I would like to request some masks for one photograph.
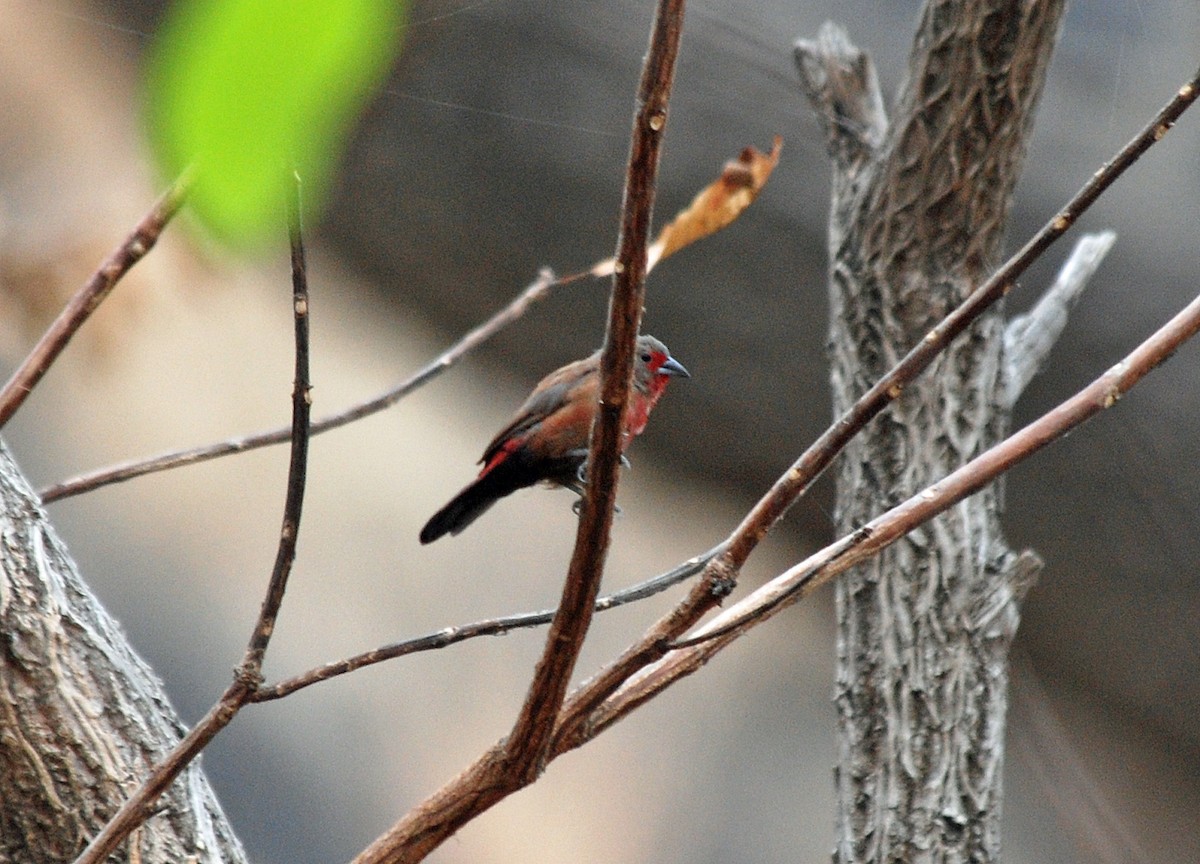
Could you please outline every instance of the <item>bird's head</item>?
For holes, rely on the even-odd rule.
[[[686,368],[671,356],[669,350],[661,341],[650,335],[640,335],[636,345],[634,376],[634,386],[643,393],[648,392],[658,396],[672,377],[691,377]]]

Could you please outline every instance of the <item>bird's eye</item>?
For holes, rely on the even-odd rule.
[[[651,362],[652,358],[652,354],[648,352],[640,354],[640,358],[642,362],[647,363]]]

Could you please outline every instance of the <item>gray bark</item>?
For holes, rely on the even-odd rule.
[[[831,355],[834,408],[838,416],[973,289],[999,260],[1004,227],[1064,4],[1061,0],[935,0],[926,4],[890,127],[868,59],[828,24],[815,42],[797,43],[797,59],[807,94],[824,121],[835,168],[830,236]],[[839,807],[836,862],[998,862],[1009,647],[1019,620],[1021,601],[1039,566],[1035,556],[1012,553],[1001,533],[1002,488],[994,485],[898,543],[870,564],[850,573],[837,584],[838,668],[835,696],[841,742],[836,780]],[[839,464],[837,529],[846,533],[974,457],[1005,435],[1009,424],[1002,310],[996,308],[973,326],[848,449]]]
[[[119,627],[81,581],[68,554],[4,445],[0,443],[0,780],[0,862],[55,862],[72,860],[149,769],[184,734],[182,726],[153,671],[132,651]],[[246,859],[198,765],[192,765],[160,801],[160,808],[112,860],[159,862],[241,862]]]
[[[1040,371],[1066,325],[1069,313],[1116,240],[1116,232],[1107,231],[1084,235],[1078,242],[1071,256],[1060,270],[1057,278],[1030,312],[1012,319],[1006,327],[1004,352],[1007,408],[1012,408],[1028,384]]]

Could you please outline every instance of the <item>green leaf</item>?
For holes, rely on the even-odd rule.
[[[293,170],[298,171],[305,184],[306,212],[316,213],[357,114],[390,68],[399,47],[405,8],[403,0],[177,0],[156,36],[147,67],[147,115],[153,152],[161,170],[172,178],[193,164],[197,175],[188,200],[201,222],[224,242],[244,249],[283,233],[283,200]]]

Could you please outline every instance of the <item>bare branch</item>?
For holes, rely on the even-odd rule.
[[[189,183],[187,175],[177,180],[159,199],[124,242],[108,257],[69,301],[0,392],[0,429],[13,416],[74,335],[127,272],[154,246],[166,225],[182,206]]]
[[[152,815],[154,803],[214,737],[231,722],[261,682],[261,666],[284,594],[294,557],[305,488],[310,402],[307,274],[301,231],[300,206],[300,179],[296,176],[295,199],[289,199],[289,230],[291,245],[295,347],[295,375],[292,398],[293,411],[292,444],[282,530],[275,563],[264,602],[250,638],[247,650],[231,684],[205,715],[153,770],[76,859],[76,864],[101,864],[127,836]]]
[[[1055,281],[1029,313],[1014,318],[1006,327],[1004,352],[1007,408],[1012,408],[1032,378],[1039,372],[1066,325],[1069,313],[1116,240],[1115,232],[1106,231],[1081,237],[1071,256],[1060,270]]]
[[[504,634],[512,630],[538,626],[549,623],[555,614],[554,609],[499,617],[462,625],[447,627],[435,632],[382,647],[312,669],[274,684],[259,687],[250,698],[250,702],[265,702],[285,697],[296,691],[367,666],[415,653],[441,649],[462,641],[483,636]],[[602,612],[652,596],[700,572],[708,561],[719,551],[719,547],[687,560],[662,574],[596,600],[593,612]]]
[[[373,398],[311,423],[310,434],[315,435],[340,427],[388,408],[453,365],[505,327],[521,317],[531,305],[547,296],[551,289],[588,276],[585,272],[559,279],[548,269],[543,269],[536,279],[502,309],[464,336],[436,358],[399,384]],[[172,451],[152,457],[118,464],[74,477],[39,491],[44,504],[145,475],[285,442],[291,437],[291,427],[279,428],[184,450]]]
[[[574,666],[588,629],[607,554],[618,483],[624,423],[631,386],[635,346],[644,305],[647,252],[661,145],[665,130],[683,21],[684,0],[662,0],[656,13],[642,75],[632,133],[617,258],[605,343],[600,359],[601,397],[590,439],[586,487],[578,531],[562,597],[523,709],[509,739],[508,755],[513,759],[513,770],[531,779],[539,773]]]
[[[311,391],[309,368],[309,301],[306,260],[302,234],[301,179],[295,174],[295,196],[289,198],[288,218],[291,255],[295,357],[292,403],[291,449],[284,512],[276,558],[265,598],[238,676],[250,680],[255,688],[261,683],[261,667],[285,593],[288,580],[294,560],[307,478],[307,458],[310,435]]]
[[[873,556],[903,536],[987,485],[1005,472],[1118,401],[1126,392],[1200,331],[1200,296],[1127,356],[1065,402],[931,486],[776,577],[674,646],[675,652],[630,681],[597,711],[590,732],[597,733],[678,679],[695,671],[725,645],[852,567]],[[1030,574],[1036,571],[1036,562],[1029,562]]]

